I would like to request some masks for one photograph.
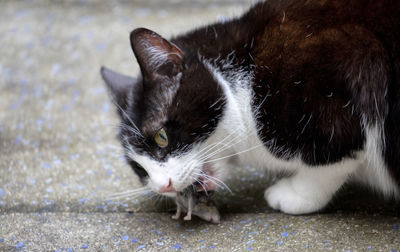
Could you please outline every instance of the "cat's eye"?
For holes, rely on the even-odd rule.
[[[166,132],[163,127],[155,133],[154,140],[159,147],[164,148],[168,146],[168,137]]]

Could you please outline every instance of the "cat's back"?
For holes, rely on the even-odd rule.
[[[268,25],[265,26],[264,33],[259,35],[265,36],[268,30],[275,29],[274,32],[282,34],[289,32],[295,34],[306,32],[316,34],[331,29],[342,29],[343,26],[357,26],[369,31],[381,39],[385,44],[389,45],[393,44],[400,39],[400,1],[392,0],[350,0],[352,1],[338,0],[331,1],[323,0],[273,0],[260,3],[250,10],[248,14],[255,20],[265,21],[260,16],[268,16]],[[345,31],[350,35],[352,31]],[[261,26],[266,24],[259,23]]]

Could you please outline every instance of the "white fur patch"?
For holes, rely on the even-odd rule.
[[[354,176],[354,179],[363,183],[371,187],[375,190],[382,193],[387,197],[392,197],[399,198],[399,192],[396,185],[394,181],[391,177],[385,164],[383,157],[383,151],[384,145],[382,140],[383,138],[382,126],[377,124],[372,126],[365,126],[366,143],[364,149],[363,165],[357,172]]]

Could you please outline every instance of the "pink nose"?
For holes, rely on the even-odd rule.
[[[175,188],[174,190],[171,179],[169,179],[169,182],[167,186],[164,186],[160,187],[159,192],[162,193],[171,192],[175,192]]]

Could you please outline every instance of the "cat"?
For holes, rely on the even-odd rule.
[[[168,40],[153,31],[143,28],[134,29],[130,35],[130,42],[141,72],[138,78],[132,78],[102,67],[101,73],[110,90],[111,95],[121,119],[119,136],[128,162],[144,184],[159,194],[171,197],[191,186],[196,186],[205,191],[212,191],[223,185],[230,171],[228,163],[234,161],[239,166],[263,167],[272,172],[291,173],[265,190],[265,199],[271,208],[290,214],[306,214],[321,210],[329,203],[333,196],[346,182],[357,181],[367,185],[387,198],[400,198],[400,71],[400,5],[398,1],[380,0],[367,1],[355,0],[272,0],[257,3],[240,17],[199,28]]]

